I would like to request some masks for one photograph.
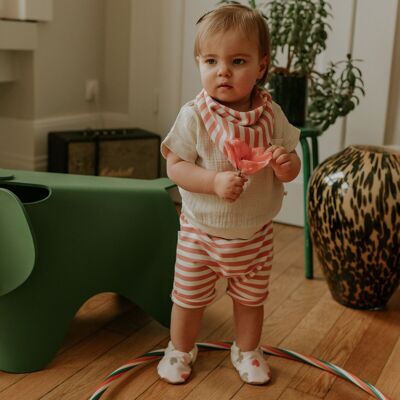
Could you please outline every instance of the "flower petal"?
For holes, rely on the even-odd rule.
[[[246,142],[238,139],[235,139],[233,140],[234,144],[234,148],[235,146],[237,156],[241,158],[239,159],[248,159],[251,155],[251,149]]]
[[[228,159],[234,167],[236,169],[238,169],[238,164],[239,160],[236,156],[234,147],[231,141],[225,141],[224,146],[225,150],[227,154]]]
[[[267,157],[269,158],[262,161],[245,160],[241,160],[239,164],[239,168],[244,175],[250,175],[254,174],[263,168],[267,166],[270,161],[271,157]]]
[[[260,148],[255,148],[253,149],[252,149],[252,154],[251,155],[250,160],[259,162],[262,161],[269,161],[271,158],[272,160],[272,152],[267,152],[266,150],[262,149],[262,151],[259,151]],[[253,151],[253,150],[257,150],[255,151]]]
[[[240,169],[243,174],[248,175],[254,174],[264,167],[268,164],[272,157],[272,153],[267,151],[262,147],[250,148],[246,142],[239,139],[234,139],[225,141],[224,146],[229,160],[236,169]]]

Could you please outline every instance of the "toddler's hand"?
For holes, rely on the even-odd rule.
[[[270,164],[274,170],[274,171],[278,171],[283,168],[286,163],[290,162],[290,159],[289,154],[285,148],[281,146],[273,145],[267,149],[267,152],[271,152],[272,154],[272,158]]]
[[[272,152],[272,158],[270,164],[273,169],[276,176],[282,181],[289,181],[293,179],[297,175],[299,166],[299,162],[297,154],[293,153],[289,153],[285,148],[281,146],[273,145],[268,148],[266,152]]]
[[[216,195],[222,199],[226,200],[230,202],[234,202],[240,196],[243,191],[243,185],[249,180],[245,177],[239,176],[237,172],[231,171],[226,171],[222,172],[218,172],[215,176],[214,181],[214,191]]]

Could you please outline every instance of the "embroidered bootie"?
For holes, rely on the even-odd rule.
[[[184,383],[188,379],[190,375],[192,370],[191,366],[195,361],[197,357],[198,349],[196,345],[190,352],[182,352],[175,349],[171,341],[170,341],[166,349],[163,357],[159,363],[157,367],[157,371],[161,379],[162,379],[172,384],[177,384]]]
[[[238,372],[240,376],[243,381],[250,384],[259,385],[267,383],[271,378],[271,372],[263,356],[263,351],[259,348],[252,351],[243,352],[237,346],[235,342],[234,342],[231,348],[231,360],[235,368]]]

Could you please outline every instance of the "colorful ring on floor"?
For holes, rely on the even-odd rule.
[[[262,345],[261,348],[265,354],[279,357],[301,362],[331,373],[352,383],[375,398],[381,400],[390,400],[385,395],[372,385],[339,367],[329,362],[318,359],[310,356],[306,356],[290,350],[266,345]],[[112,383],[118,379],[128,371],[138,366],[145,365],[162,358],[164,354],[164,348],[146,353],[139,357],[121,366],[110,374],[96,391],[88,400],[99,400],[104,393]],[[200,349],[209,350],[229,350],[233,342],[225,341],[223,342],[202,342],[196,344]]]

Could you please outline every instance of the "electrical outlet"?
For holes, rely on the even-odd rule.
[[[85,87],[85,100],[88,102],[94,102],[98,100],[99,96],[99,84],[98,80],[94,79],[89,79],[91,80],[86,80]]]

